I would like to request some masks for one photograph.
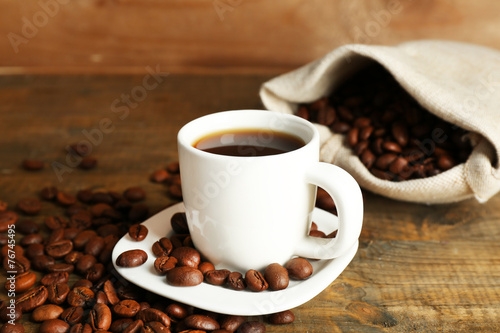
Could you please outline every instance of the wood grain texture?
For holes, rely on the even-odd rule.
[[[170,75],[133,108],[123,120],[118,117],[124,113],[111,111],[112,102],[142,84],[144,75],[68,76],[0,76],[0,199],[14,206],[21,197],[37,196],[44,185],[53,185],[72,193],[84,188],[123,190],[132,185],[142,186],[148,192],[147,203],[154,214],[173,201],[166,196],[164,186],[148,182],[151,172],[177,159],[175,135],[184,123],[202,115],[222,110],[262,107],[256,91],[270,76]],[[269,332],[499,332],[500,326],[500,195],[483,204],[470,200],[454,204],[428,206],[394,201],[365,192],[365,216],[359,251],[350,265],[326,290],[307,303],[294,309],[296,320],[292,325],[266,327]],[[95,145],[93,154],[100,160],[96,170],[84,171],[77,169],[65,175],[60,183],[50,166],[37,173],[21,170],[20,163],[26,157],[42,158],[48,165],[54,161],[65,163],[65,145],[86,139],[85,131],[92,132],[103,118],[110,118],[115,126],[113,132],[103,135],[101,144]],[[42,212],[34,219],[42,224],[43,217],[59,212],[54,204],[44,203]],[[37,329],[26,314],[23,319],[29,333]],[[5,300],[6,292],[0,292],[0,297]],[[0,285],[6,281],[2,272]]]
[[[486,0],[471,1],[463,0],[376,0],[372,1],[354,0],[329,1],[317,0],[169,0],[26,0],[22,1],[0,0],[0,64],[3,73],[30,72],[62,73],[71,72],[89,73],[124,72],[140,73],[145,66],[158,64],[172,72],[213,71],[276,73],[295,68],[321,56],[340,45],[355,43],[391,45],[414,39],[448,39],[474,43],[500,49],[500,3]]]

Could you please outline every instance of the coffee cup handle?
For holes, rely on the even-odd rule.
[[[340,256],[350,249],[357,241],[361,232],[363,217],[363,199],[359,185],[351,175],[341,168],[329,163],[318,162],[307,171],[305,177],[306,182],[319,186],[325,190],[333,199],[337,209],[339,225],[336,237],[331,239],[314,237],[305,235],[296,249],[296,255],[307,258],[322,259],[332,259]]]

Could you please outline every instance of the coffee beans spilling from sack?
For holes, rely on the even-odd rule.
[[[21,199],[16,206],[19,213],[11,209],[6,201],[0,201],[0,234],[1,256],[4,270],[15,275],[15,279],[8,279],[4,287],[8,292],[16,292],[14,306],[7,302],[0,302],[0,321],[4,323],[0,332],[25,332],[21,321],[22,314],[31,313],[26,319],[39,324],[38,332],[89,332],[96,331],[127,332],[199,332],[221,330],[220,332],[265,332],[266,328],[262,322],[240,316],[222,315],[202,310],[167,299],[133,285],[121,278],[111,263],[111,254],[116,243],[126,233],[140,243],[147,235],[148,230],[139,223],[149,218],[149,207],[143,202],[147,194],[139,187],[130,187],[123,192],[82,190],[75,195],[61,191],[54,186],[41,189],[40,198]],[[304,279],[312,274],[312,269],[305,259],[295,258],[284,268],[278,265],[271,265],[265,271],[246,277],[239,273],[216,270],[214,266],[201,260],[199,253],[194,249],[186,228],[184,216],[178,215],[172,219],[172,226],[176,233],[172,237],[159,240],[152,249],[157,258],[153,266],[174,284],[185,285],[183,275],[189,275],[192,284],[197,284],[204,280],[213,284],[225,284],[230,288],[237,289],[246,287],[261,291],[266,285],[271,289],[282,289],[287,285],[284,276],[288,274],[291,279]],[[146,253],[140,250],[131,249],[117,259],[122,266],[135,266],[143,264],[148,259]],[[267,316],[266,321],[270,324],[285,324],[293,322],[294,316],[290,310]],[[39,216],[47,206],[60,210],[60,214],[43,217]],[[330,208],[334,207],[327,200],[323,200]],[[9,241],[15,237],[16,245]],[[170,172],[176,173],[171,165]],[[312,230],[318,229],[313,225]]]
[[[306,119],[329,127],[333,132],[345,135],[345,144],[351,148],[370,172],[377,177],[385,180],[398,181],[429,177],[436,175],[466,161],[471,152],[471,145],[464,139],[465,131],[440,119],[426,110],[413,99],[381,65],[372,65],[353,76],[328,96],[311,103],[300,105],[296,114]]]

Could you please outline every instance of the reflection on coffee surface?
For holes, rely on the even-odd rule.
[[[305,142],[301,139],[291,134],[264,129],[243,129],[239,130],[231,130],[212,133],[201,138],[192,145],[196,148],[208,152],[221,155],[249,157],[250,156],[261,156],[274,155],[292,151],[304,146]]]

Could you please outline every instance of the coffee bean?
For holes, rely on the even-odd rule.
[[[408,144],[409,138],[408,128],[402,123],[401,122],[397,122],[392,124],[392,134],[397,143],[401,146],[404,147]]]
[[[63,311],[63,308],[57,305],[51,304],[47,304],[38,307],[33,310],[31,317],[32,320],[36,322],[41,322],[52,319],[57,319]]]
[[[129,229],[128,233],[131,238],[135,241],[141,241],[145,239],[148,233],[148,231],[147,227],[141,224],[133,224]]]
[[[17,231],[25,235],[35,234],[39,233],[40,229],[39,224],[31,220],[22,220],[17,222],[16,227],[16,231]]]
[[[220,327],[219,323],[215,320],[207,316],[198,314],[194,314],[189,316],[184,319],[184,324],[189,328],[200,330],[210,331],[215,330],[220,328]]]
[[[92,217],[90,212],[86,211],[79,211],[78,213],[72,214],[68,223],[68,226],[72,228],[81,229],[87,229],[91,227],[92,223]]]
[[[0,246],[4,246],[8,244],[8,239],[9,241],[8,235],[4,234],[5,233],[0,233]]]
[[[66,147],[66,150],[71,154],[75,156],[79,156],[82,157],[86,156],[90,154],[92,149],[91,146],[88,145],[83,142],[79,143],[74,143]]]
[[[329,106],[325,106],[318,110],[317,119],[318,117],[318,123],[323,124],[321,125],[329,126],[333,124],[336,119],[336,113],[335,109]]]
[[[23,313],[32,311],[35,308],[45,303],[46,299],[47,301],[48,293],[46,287],[42,285],[43,286],[38,286],[26,292],[21,295],[16,299],[16,303],[19,308]]]
[[[227,286],[235,290],[244,290],[246,287],[246,283],[241,273],[237,272],[231,272],[228,277],[227,280]]]
[[[161,256],[156,259],[154,263],[154,267],[156,271],[160,274],[164,275],[168,272],[167,271],[175,267],[177,263],[177,259],[175,257],[167,256]]]
[[[105,245],[104,238],[100,236],[95,236],[88,241],[84,248],[84,253],[87,254],[94,255],[92,256],[98,257],[102,250],[104,249]]]
[[[20,244],[22,246],[28,246],[32,244],[42,244],[43,242],[43,237],[39,234],[30,234],[25,236],[21,239]]]
[[[59,228],[64,228],[66,227],[68,222],[63,218],[59,216],[50,216],[46,218],[45,218],[44,222],[48,229],[49,228],[50,230],[61,229]]]
[[[154,243],[152,247],[152,250],[155,256],[159,257],[162,256],[166,256],[170,255],[170,254],[173,249],[173,245],[170,239],[164,237]]]
[[[170,237],[170,238],[173,248],[178,248],[184,246],[184,240],[189,236],[191,235],[187,234],[175,234]]]
[[[41,333],[64,333],[68,332],[70,327],[69,324],[59,319],[51,319],[43,322],[39,327],[38,332]]]
[[[25,331],[24,326],[20,323],[14,322],[16,323],[6,322],[0,329],[0,333],[24,333]]]
[[[182,189],[180,185],[178,184],[173,184],[168,187],[168,192],[170,196],[174,199],[182,200]]]
[[[408,161],[402,157],[398,157],[390,164],[389,169],[389,171],[394,174],[399,174],[406,170],[408,170]]]
[[[120,301],[117,295],[115,287],[114,287],[112,282],[110,280],[106,280],[108,281],[105,281],[103,289],[110,304],[113,305],[117,304]]]
[[[264,279],[268,282],[270,290],[280,290],[288,288],[289,281],[288,272],[286,268],[281,265],[277,263],[272,263],[266,267],[264,274]]]
[[[136,316],[136,319],[141,320],[145,323],[153,322],[154,321],[159,322],[168,328],[171,324],[171,321],[167,314],[157,309],[151,308],[147,309],[145,309],[138,312]]]
[[[144,323],[142,328],[141,326],[141,328],[140,333],[170,333],[170,330],[160,322],[152,321],[154,322]],[[140,322],[141,321],[137,321],[133,323],[132,322],[131,326],[135,324],[136,322]]]
[[[3,265],[4,269],[12,274],[20,274],[28,271],[31,267],[31,263],[27,258],[22,255],[18,254],[15,252],[13,253],[17,254],[13,258],[9,258],[9,256],[5,256],[3,261]]]
[[[100,191],[93,192],[92,199],[91,201],[94,203],[102,203],[107,205],[110,206],[115,202],[115,198],[113,194],[111,192],[107,191],[100,190]],[[119,198],[123,198],[120,196],[119,194]]]
[[[60,283],[67,283],[69,279],[69,273],[65,272],[56,272],[54,273],[50,273],[44,276],[40,281],[41,284],[47,286]]]
[[[64,230],[63,228],[53,229],[45,243],[48,245],[49,244],[57,242],[64,240]]]
[[[13,307],[9,304],[10,305],[4,304],[0,307],[0,322],[6,323],[10,321],[17,322],[22,318],[22,311],[18,305],[16,304],[15,303]]]
[[[140,306],[138,302],[134,300],[122,300],[113,306],[113,312],[117,315],[121,317],[133,317],[139,312],[140,308]]]
[[[99,290],[96,294],[96,303],[100,303],[108,305],[109,303],[105,293],[103,291]]]
[[[12,225],[15,225],[19,218],[18,214],[12,211],[3,211],[1,212],[0,213],[0,232],[7,232]]]
[[[73,240],[73,244],[75,249],[80,250],[84,249],[86,244],[93,238],[97,237],[97,233],[93,230],[82,230]]]
[[[71,307],[64,309],[60,316],[60,319],[66,322],[70,325],[74,325],[81,322],[84,316],[84,311],[83,307],[79,306],[71,306]]]
[[[102,330],[106,331],[110,328],[112,320],[112,315],[110,310],[108,306],[104,304],[96,303],[90,312],[89,317],[89,321],[91,326],[93,330]]]
[[[290,260],[286,263],[285,268],[288,270],[289,278],[296,280],[302,280],[306,279],[313,274],[313,268],[311,264],[304,258],[297,257]]]
[[[220,321],[220,325],[221,329],[228,330],[226,331],[232,332],[236,331],[241,325],[245,320],[245,317],[241,316],[233,315],[225,315]]]
[[[124,191],[123,195],[128,201],[133,202],[141,201],[145,199],[146,195],[146,193],[142,188],[138,187],[129,187]]]
[[[215,266],[211,263],[206,261],[202,262],[198,265],[198,269],[202,272],[203,275],[207,274],[205,273],[212,270],[215,270]]]
[[[48,296],[48,301],[51,303],[59,305],[63,303],[64,303],[70,290],[69,286],[65,283],[60,283],[58,284],[53,284],[46,287],[47,288]]]
[[[87,270],[84,277],[94,283],[98,281],[102,278],[104,274],[106,269],[102,263],[97,263],[89,269]]]
[[[402,150],[401,146],[394,142],[388,141],[382,143],[382,146],[384,150],[395,153],[401,153],[402,151]]]
[[[33,268],[39,271],[45,271],[47,267],[55,263],[55,259],[53,257],[45,255],[37,255],[32,258],[32,260]]]
[[[227,281],[228,277],[231,272],[229,270],[225,269],[220,269],[222,270],[214,270],[208,271],[205,275],[205,281],[210,284],[215,285],[220,285],[218,286],[224,285]]]
[[[49,244],[45,247],[45,251],[48,255],[53,257],[57,259],[59,258],[63,258],[65,256],[73,250],[73,245],[72,241],[68,240],[62,240],[60,241],[54,242]]]
[[[76,197],[68,193],[61,191],[59,191],[56,196],[56,200],[60,205],[65,206],[69,206],[76,203],[77,200]]]
[[[171,218],[171,226],[174,231],[179,234],[188,234],[189,232],[189,227],[188,229],[186,214],[182,212],[179,212],[174,214]]]
[[[359,138],[359,128],[355,127],[354,127],[350,129],[346,136],[348,145],[351,147],[355,147],[357,145]]]
[[[15,284],[14,285],[14,289],[16,293],[22,293],[30,289],[35,284],[36,280],[36,275],[32,271],[28,271],[23,273],[16,276],[14,280],[8,280],[6,281],[4,286],[6,291],[8,291],[12,289],[12,287],[11,283]]]
[[[295,316],[292,311],[288,310],[287,310],[280,312],[269,315],[268,318],[269,323],[276,325],[287,324],[291,323],[295,320]]]
[[[398,155],[391,153],[387,153],[378,157],[376,161],[374,166],[380,170],[388,170],[388,169],[392,162],[398,158]]]
[[[59,192],[57,188],[54,186],[48,186],[41,189],[40,195],[43,200],[49,201],[53,201],[56,197],[57,193]]]
[[[438,167],[444,171],[448,170],[455,166],[456,164],[456,163],[453,158],[449,155],[445,155],[447,154],[440,156],[437,163]]]
[[[329,211],[335,210],[336,208],[335,202],[334,202],[332,197],[323,189],[322,188],[318,188],[317,190],[317,194],[316,201],[315,205],[320,208]]]
[[[83,324],[81,323],[77,323],[71,327],[69,333],[92,333],[92,329],[90,325],[87,323]],[[114,332],[113,330],[112,332]]]
[[[312,230],[309,232],[309,236],[314,237],[321,238],[325,238],[326,236],[327,235],[323,232],[319,230]]]
[[[25,170],[30,171],[36,171],[40,170],[44,168],[45,164],[42,160],[31,158],[30,159],[26,159],[22,161],[22,166]]]
[[[165,309],[165,313],[171,318],[175,320],[181,320],[188,316],[188,310],[185,305],[177,303],[173,303],[168,305]]]
[[[97,165],[98,160],[94,157],[90,156],[86,156],[84,157],[83,157],[78,165],[78,167],[84,170],[89,170],[95,168]]]
[[[24,198],[19,201],[17,205],[18,209],[22,212],[27,215],[36,215],[41,211],[42,207],[41,201],[35,198]]]
[[[260,322],[256,321],[247,321],[249,322],[244,322],[238,329],[236,332],[239,333],[262,333],[266,332],[266,329],[264,324]]]
[[[162,169],[161,170],[157,170],[152,173],[150,177],[150,181],[156,183],[162,183],[166,181],[169,177],[169,175],[167,171]]]
[[[84,287],[76,287],[72,289],[71,289],[66,298],[68,304],[74,307],[78,307],[79,306],[83,307],[87,306],[92,303],[92,301],[95,295],[93,291],[91,289]]]
[[[69,253],[64,257],[64,261],[66,264],[75,265],[79,262],[78,261],[85,255],[81,252],[77,251],[73,251]]]
[[[122,319],[113,320],[113,321],[110,327],[110,331],[113,332],[121,332],[123,333],[127,327],[131,325],[134,321],[132,319],[128,318],[120,318]]]
[[[197,268],[201,260],[200,253],[195,249],[191,247],[182,246],[184,247],[175,248],[170,254],[170,256],[176,258],[178,266],[186,266],[190,267]]]
[[[135,250],[129,250],[124,252],[119,255],[116,261],[116,264],[121,267],[136,267],[141,265],[145,263],[146,262],[148,257],[146,252],[142,250],[138,249],[133,249]]]
[[[361,161],[365,166],[368,170],[369,169],[372,167],[376,160],[376,156],[368,149],[367,149],[365,150],[364,150],[360,157]]]
[[[245,273],[245,282],[248,288],[254,292],[258,292],[266,290],[269,286],[262,273],[253,269],[250,270]]]
[[[14,245],[14,247],[12,247],[12,244],[6,244],[8,245],[4,245],[1,250],[1,257],[4,258],[8,256],[10,256],[12,257],[14,253],[17,256],[24,256],[24,249],[19,245]]]
[[[80,258],[78,260],[75,266],[76,271],[81,274],[86,274],[87,271],[97,263],[97,259],[92,255],[88,254],[82,254]]]
[[[192,267],[186,266],[182,266],[180,267],[176,267],[167,271],[167,281],[170,285],[177,286],[193,286],[198,285],[203,282],[203,274],[197,269]]]

